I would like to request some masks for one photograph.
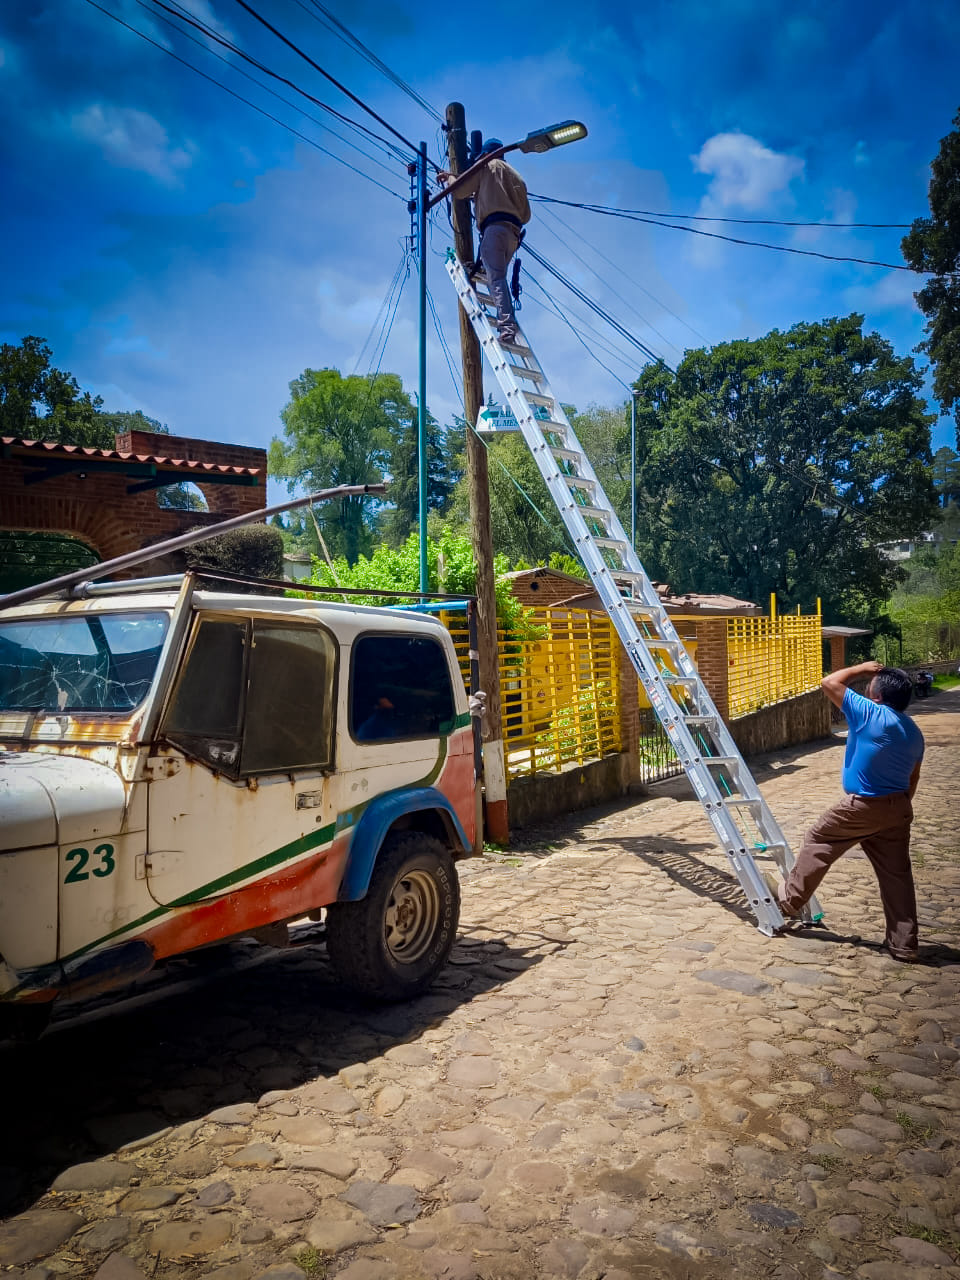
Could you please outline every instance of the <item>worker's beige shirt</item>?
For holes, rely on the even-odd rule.
[[[501,159],[494,159],[455,192],[455,196],[459,198],[474,197],[476,222],[479,227],[491,213],[508,213],[518,218],[523,225],[529,222],[531,217],[526,185],[517,171]]]

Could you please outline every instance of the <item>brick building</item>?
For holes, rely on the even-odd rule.
[[[135,551],[197,527],[258,510],[266,505],[267,458],[263,449],[162,434],[136,431],[116,436],[115,450],[0,437],[0,543],[4,534],[41,531],[80,541],[100,561]],[[185,481],[197,485],[206,503],[207,511],[175,509],[158,505],[158,494],[165,486]],[[181,558],[157,557],[144,567],[149,574],[176,571],[184,567]]]

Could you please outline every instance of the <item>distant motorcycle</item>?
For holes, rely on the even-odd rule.
[[[914,683],[914,691],[917,699],[926,698],[930,697],[933,689],[933,673],[929,671],[921,671],[915,674]]]

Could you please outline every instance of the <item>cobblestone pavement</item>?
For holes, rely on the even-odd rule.
[[[68,1019],[32,1047],[0,1052],[4,1080],[3,1181],[9,1215],[0,1227],[0,1266],[39,1280],[58,1274],[113,1280],[216,1276],[220,1280],[392,1280],[774,1276],[906,1280],[960,1276],[960,1006],[960,861],[955,819],[960,693],[942,693],[916,712],[929,744],[914,826],[924,964],[901,966],[881,953],[882,918],[871,870],[863,856],[842,859],[822,887],[828,927],[766,940],[754,928],[706,823],[680,781],[642,802],[568,818],[508,859],[479,859],[463,867],[464,919],[452,962],[432,992],[407,1007],[359,1010],[336,990],[321,946],[301,948],[185,981],[184,989],[135,1007]],[[838,793],[841,747],[836,741],[767,758],[756,774],[791,839]]]

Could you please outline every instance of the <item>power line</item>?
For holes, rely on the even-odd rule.
[[[685,214],[623,208],[591,204],[583,205],[547,196],[530,194],[530,199],[547,203],[554,203],[590,209],[597,212],[606,212],[620,214],[634,214],[657,218],[674,218],[693,221],[747,225],[764,225],[794,227],[806,227],[836,229],[886,229],[909,230],[912,224],[874,223],[811,221],[793,221],[773,219],[737,218]]]
[[[327,8],[318,0],[309,0],[316,12],[312,12],[302,0],[294,1],[319,23],[324,26],[367,61],[436,120],[442,124],[443,118],[437,110],[410,85],[395,73]]]
[[[406,203],[407,197],[391,189],[274,115],[199,68],[167,47],[131,25],[93,0],[85,0],[93,7],[126,29],[234,98],[251,108],[313,148],[328,156],[394,197]]]
[[[673,348],[678,354],[682,355],[682,351],[644,316],[639,311],[631,302],[622,295],[594,269],[589,264],[576,249],[569,244],[556,232],[549,227],[545,228],[603,285],[622,303],[647,327],[652,331],[667,345]]]
[[[765,248],[775,251],[803,256],[810,256],[825,260],[874,266],[913,273],[914,268],[904,265],[850,256],[829,254],[817,251],[742,239],[700,229],[671,223],[655,218],[642,216],[626,211],[619,211],[602,206],[544,198],[550,202],[623,219],[680,231],[745,246]]]
[[[354,365],[353,374],[357,374],[368,346],[381,323],[390,305],[392,297],[407,263],[408,255],[404,250],[369,332],[361,348]],[[374,353],[379,343],[379,338],[374,348]]]
[[[620,273],[623,279],[638,289],[670,316],[686,328],[704,343],[709,342],[706,337],[686,320],[671,309],[642,284],[623,270],[622,264],[618,264],[600,250],[595,244],[584,240],[585,245],[594,253],[610,266]],[[546,209],[543,211],[573,234],[579,234],[555,212]]]
[[[526,251],[561,283],[620,334],[639,350],[650,360],[657,363],[666,363],[661,356],[638,339],[625,327],[534,249],[527,244]]]
[[[549,309],[561,319],[567,326],[592,359],[622,386],[629,391],[631,389],[628,383],[605,364],[588,344],[563,310],[556,302],[541,283],[528,272],[528,277],[531,283],[544,294],[550,305]],[[548,309],[543,303],[539,303],[544,309]]]
[[[344,124],[387,148],[406,165],[407,155],[397,147],[364,125],[341,112],[302,88],[293,81],[260,62],[235,44],[222,36],[212,28],[187,12],[179,5],[172,7],[161,0],[150,0],[155,7],[199,31],[209,40],[228,50],[269,77],[285,85]]]
[[[209,47],[208,43],[185,30],[163,13],[155,13],[146,0],[136,0],[137,4],[153,18],[157,18],[186,39],[274,98],[291,108],[331,135],[393,176],[396,172],[389,168],[382,160],[359,147],[356,143],[325,124],[316,117],[304,112],[302,108],[277,92],[240,67],[236,66],[224,55]],[[396,158],[396,151],[391,145],[382,140],[379,144],[386,155]],[[373,139],[373,135],[363,134],[369,136]]]
[[[234,0],[240,7],[262,25],[358,106],[409,148],[413,153],[419,153],[419,148],[391,125],[373,109],[321,66],[294,42],[284,35],[245,0]]]

